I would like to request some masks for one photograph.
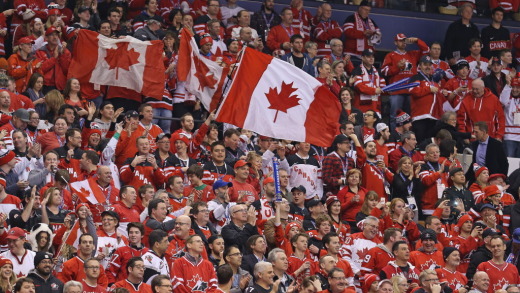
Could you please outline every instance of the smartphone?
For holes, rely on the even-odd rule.
[[[386,203],[386,199],[385,198],[381,198],[380,201],[380,203],[385,204]]]

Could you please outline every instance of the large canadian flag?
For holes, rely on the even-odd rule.
[[[179,51],[179,55],[177,67],[177,77],[180,82],[185,81],[185,88],[187,92],[193,95],[200,100],[202,104],[207,110],[212,111],[216,108],[222,96],[222,88],[230,67],[220,67],[217,62],[207,59],[199,53],[199,49],[195,40],[190,31],[185,28],[182,30]]]
[[[164,76],[165,70],[163,59],[163,43],[159,41],[142,41],[129,36],[118,39],[109,38],[89,30],[80,30],[74,44],[73,57],[69,68],[68,77],[75,77],[82,83],[90,82],[95,85],[107,85],[123,87],[142,93],[143,95],[160,99],[164,93],[165,80]]]
[[[245,48],[230,88],[217,112],[217,121],[226,122],[242,128],[254,131],[262,135],[278,138],[310,143],[319,146],[330,146],[335,136],[339,131],[339,119],[341,108],[338,98],[318,80],[291,64],[262,53],[250,48]]]

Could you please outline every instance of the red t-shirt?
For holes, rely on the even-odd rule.
[[[251,184],[247,183],[241,183],[236,180],[232,180],[233,186],[229,190],[230,201],[233,202],[247,202],[245,201],[253,202],[259,199],[258,194],[256,190]]]

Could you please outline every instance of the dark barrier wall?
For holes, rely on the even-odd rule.
[[[383,34],[382,43],[375,49],[379,50],[390,51],[395,49],[393,39],[396,34],[400,33],[404,33],[409,37],[417,37],[429,44],[435,41],[439,41],[443,43],[445,33],[450,23],[458,19],[458,16],[408,11],[404,11],[376,8],[372,8],[371,17],[381,29]],[[333,4],[333,13],[332,18],[342,25],[346,17],[357,11],[357,6],[337,4]],[[259,10],[261,5],[261,1],[239,1],[238,5],[254,12]],[[504,25],[513,33],[520,32],[520,22],[512,21],[504,21]],[[481,29],[491,23],[491,18],[486,18],[474,17],[473,22]],[[305,1],[305,8],[315,15],[316,8],[323,2]],[[276,11],[280,12],[282,8],[289,5],[290,0],[276,0]]]

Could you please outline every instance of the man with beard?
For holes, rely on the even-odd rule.
[[[468,281],[466,276],[457,269],[461,262],[461,253],[457,248],[453,247],[445,247],[443,251],[443,257],[445,261],[445,266],[441,268],[436,269],[437,274],[439,279],[443,279],[447,280],[447,284],[453,291],[458,290],[459,293],[465,293],[468,291],[465,287]]]
[[[264,0],[264,1],[259,12],[255,12],[251,18],[251,27],[255,29],[258,33],[259,37],[263,40],[265,46],[266,37],[269,32],[270,28],[280,24],[281,23],[281,19],[277,12],[274,9],[274,0]]]
[[[357,160],[356,167],[361,168],[362,176],[362,186],[370,190],[376,191],[380,198],[388,198],[390,191],[390,182],[393,182],[394,174],[388,169],[383,161],[378,161],[376,158],[377,153],[376,142],[372,141],[365,142],[363,149],[357,137],[354,133],[349,136],[356,146]]]
[[[31,278],[34,282],[36,290],[35,293],[43,293],[52,292],[52,290],[57,290],[57,292],[63,292],[63,282],[56,278],[53,274],[53,270],[54,264],[51,255],[45,252],[41,251],[37,252],[34,258],[34,271],[28,274],[28,277]],[[2,267],[7,263],[11,263],[11,261],[7,259],[0,259],[0,267]]]
[[[316,75],[316,70],[311,59],[308,54],[304,52],[304,40],[302,36],[298,34],[294,34],[290,39],[291,46],[292,50],[286,54],[281,57],[282,60],[286,61],[308,73],[309,75],[314,76]]]

